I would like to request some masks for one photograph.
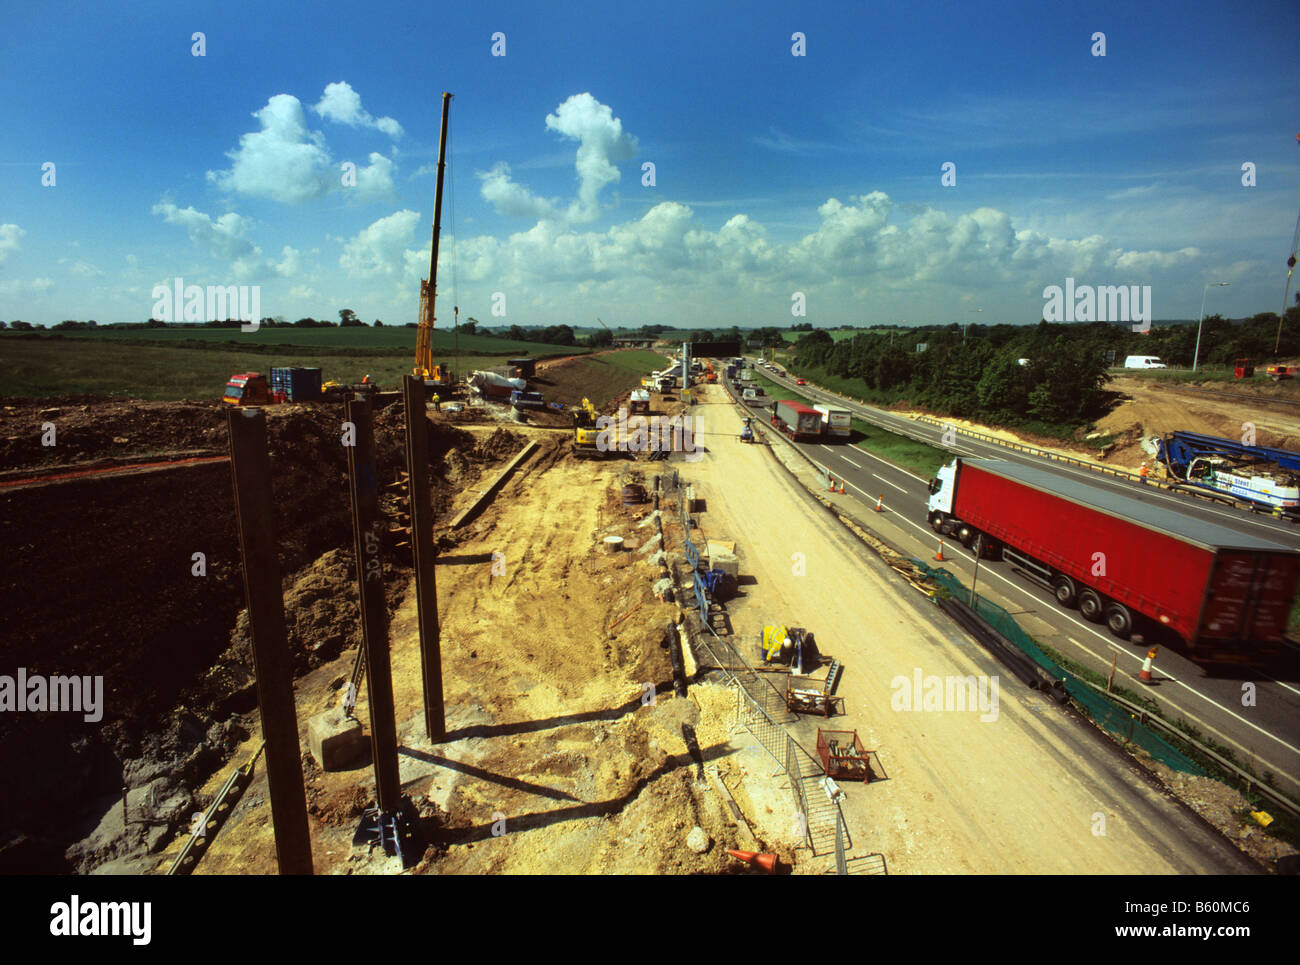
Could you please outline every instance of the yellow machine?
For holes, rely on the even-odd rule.
[[[433,231],[429,277],[421,280],[419,317],[413,374],[425,381],[426,386],[449,389],[453,383],[452,373],[433,363],[431,345],[432,334],[436,318],[435,311],[437,264],[440,238],[440,221],[442,201],[449,101],[453,95],[444,91],[443,96],[439,152],[438,157]]]
[[[597,445],[601,430],[597,428],[597,414],[595,408],[588,399],[584,397],[580,407],[573,409],[574,427],[574,455],[580,458],[602,458],[607,454]]]

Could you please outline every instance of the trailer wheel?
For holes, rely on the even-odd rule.
[[[1133,628],[1133,621],[1132,616],[1128,608],[1118,602],[1110,602],[1105,606],[1104,613],[1105,622],[1113,635],[1121,639],[1128,640]]]
[[[970,548],[975,535],[975,530],[967,524],[961,524],[956,531],[957,536],[959,540],[965,547]]]
[[[1064,574],[1058,574],[1052,581],[1052,587],[1054,594],[1060,605],[1066,608],[1073,608],[1077,600],[1077,588],[1073,580]]]
[[[1100,622],[1103,618],[1104,607],[1101,598],[1098,593],[1090,588],[1086,587],[1080,590],[1078,594],[1078,602],[1081,615],[1090,622]]]

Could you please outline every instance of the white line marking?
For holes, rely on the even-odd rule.
[[[872,473],[873,477],[881,481],[906,494],[907,490],[893,483],[889,480],[877,474]]]
[[[861,469],[862,467],[859,463],[855,462],[847,457],[841,454],[841,458],[845,461],[857,468]]]

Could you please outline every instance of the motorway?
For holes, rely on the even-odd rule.
[[[1295,660],[1269,667],[1248,666],[1212,675],[1177,651],[1161,647],[1155,667],[1155,684],[1149,691],[1167,719],[1184,718],[1215,742],[1226,745],[1258,774],[1272,773],[1276,789],[1300,802],[1300,679]],[[848,443],[794,442],[769,429],[772,445],[790,445],[843,483],[847,493],[832,497],[851,515],[903,551],[930,563],[939,541],[927,522],[928,481]],[[1084,477],[1097,486],[1120,489],[1142,500],[1163,503],[1180,512],[1203,515],[1240,532],[1267,538],[1300,552],[1300,533],[1296,525],[1210,502],[1136,484],[959,435],[951,445],[943,445],[943,429],[852,401],[811,385],[798,386],[793,378],[762,369],[762,376],[809,399],[851,411],[856,418],[964,457],[1016,460],[1062,475]],[[1116,639],[1103,627],[1084,620],[1076,610],[1062,610],[1049,591],[1007,561],[980,561],[978,592],[1005,607],[1026,631],[1070,659],[1106,675],[1115,659],[1117,676],[1130,689],[1140,689],[1134,679],[1147,649],[1144,644]],[[970,586],[975,557],[955,541],[946,541],[944,566]],[[748,410],[751,415],[768,416],[761,405]],[[872,512],[883,495],[884,513]]]

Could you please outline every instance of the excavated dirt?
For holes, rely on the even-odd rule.
[[[255,706],[229,462],[219,461],[119,476],[93,476],[0,490],[0,527],[7,550],[0,565],[7,629],[0,647],[0,666],[5,673],[103,675],[103,720],[93,724],[72,713],[13,713],[0,723],[0,768],[27,775],[0,799],[0,869],[25,871],[89,870],[102,860],[118,860],[133,849],[115,844],[84,845],[84,840],[112,838],[102,821],[124,786],[141,789],[166,773],[167,785],[151,791],[150,801],[171,800],[227,761],[245,730],[230,721]],[[306,671],[355,646],[358,639],[344,451],[338,406],[289,405],[267,410],[271,477],[294,668]],[[225,452],[225,415],[218,405],[120,402],[79,398],[35,401],[8,400],[0,427],[5,469],[57,471],[141,453],[155,461],[179,450]],[[473,415],[431,418],[429,430],[435,510],[445,511],[455,494],[523,444],[507,431],[475,429]],[[404,461],[401,410],[395,405],[375,417],[376,450],[382,484],[395,481]],[[41,424],[52,420],[57,428],[57,446],[40,446]],[[390,609],[400,605],[406,580],[390,580]],[[409,567],[409,555],[389,555],[388,572]],[[173,830],[181,810],[161,810],[158,820]]]

